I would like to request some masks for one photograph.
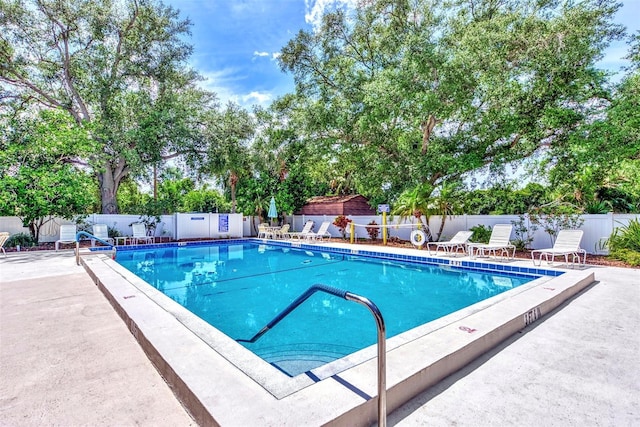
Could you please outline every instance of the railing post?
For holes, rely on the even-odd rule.
[[[255,342],[294,310],[316,292],[321,291],[344,299],[350,301],[354,301],[366,306],[373,315],[377,325],[378,369],[378,427],[386,427],[386,329],[382,315],[377,306],[367,298],[336,288],[321,284],[314,284],[277,315],[250,339],[235,339],[239,342],[253,343]]]
[[[369,299],[347,292],[345,296],[346,300],[354,301],[366,306],[374,316],[376,322],[378,335],[377,334],[378,360],[378,427],[386,427],[386,329],[382,315],[376,305],[372,303]]]

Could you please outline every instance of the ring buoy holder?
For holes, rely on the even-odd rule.
[[[411,243],[416,246],[422,246],[426,241],[426,234],[421,230],[415,230],[411,232],[410,239]]]

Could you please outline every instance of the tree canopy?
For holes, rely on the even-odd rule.
[[[100,188],[102,213],[117,213],[116,196],[119,184],[127,176],[140,174],[146,166],[188,151],[194,143],[202,140],[203,121],[211,108],[215,107],[215,96],[197,88],[197,74],[188,67],[186,61],[193,50],[184,37],[189,34],[190,21],[180,18],[177,11],[155,0],[109,0],[98,2],[86,0],[71,0],[63,2],[48,0],[8,0],[0,3],[2,32],[0,36],[0,80],[3,92],[3,102],[65,111],[81,126],[89,129],[97,148],[84,160],[95,174]]]
[[[293,213],[313,195],[361,193],[373,204],[390,203],[399,215],[445,215],[465,208],[486,212],[522,211],[530,204],[559,200],[594,213],[605,211],[640,211],[640,120],[639,33],[629,38],[632,65],[618,83],[596,65],[609,43],[625,36],[624,29],[612,21],[621,4],[602,0],[569,1],[511,0],[370,0],[358,2],[357,7],[325,13],[320,27],[300,32],[281,50],[280,67],[294,76],[295,91],[252,113],[231,102],[221,108],[215,95],[199,87],[199,75],[187,64],[193,49],[189,43],[190,22],[160,0],[65,0],[0,0],[0,118],[5,125],[6,167],[0,167],[0,194],[16,206],[15,195],[38,174],[41,182],[68,182],[69,188],[89,195],[87,173],[93,174],[102,213],[117,213],[119,200],[127,210],[144,208],[146,213],[176,210],[228,208],[263,216],[273,195],[281,212]],[[157,200],[141,195],[133,183],[148,176],[150,168],[164,170],[168,159],[188,169],[187,175],[164,173]],[[530,181],[548,186],[513,186],[504,179],[507,166],[518,168],[529,159],[537,166]],[[502,178],[497,189],[463,194],[461,189],[480,171]],[[17,155],[35,151],[34,138],[42,138],[43,153],[34,164]],[[196,186],[198,179],[218,184],[228,200],[221,200],[218,192]],[[79,212],[95,203],[85,200],[63,202]],[[78,182],[68,181],[76,173]]]
[[[294,74],[305,140],[351,175],[358,191],[374,200],[392,200],[403,191],[427,185],[434,190],[447,181],[455,181],[484,166],[499,171],[505,164],[523,159],[562,144],[573,136],[588,114],[585,105],[606,95],[606,75],[594,66],[609,42],[620,37],[623,29],[611,22],[620,4],[598,1],[573,2],[503,1],[374,0],[362,3],[352,14],[341,10],[324,15],[322,27],[313,32],[301,31],[282,51],[281,62],[283,69]]]

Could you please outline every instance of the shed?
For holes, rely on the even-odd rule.
[[[319,196],[309,199],[305,205],[300,210],[297,214],[308,215],[376,215],[376,211],[370,206],[367,199],[361,195],[349,195],[345,196]]]

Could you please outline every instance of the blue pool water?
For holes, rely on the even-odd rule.
[[[435,266],[357,256],[247,243],[233,243],[202,246],[172,247],[118,252],[117,262],[207,322],[233,339],[249,339],[313,284],[322,284],[345,290],[368,298],[379,307],[387,327],[387,337],[391,337],[523,284],[536,278],[457,269],[447,269]],[[292,377],[376,343],[377,336],[374,319],[365,307],[325,293],[316,293],[256,342],[241,344]]]

